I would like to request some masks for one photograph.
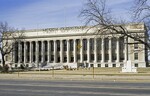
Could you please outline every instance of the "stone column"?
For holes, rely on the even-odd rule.
[[[60,60],[62,64],[63,62],[63,55],[64,57],[63,52],[63,40],[60,40],[60,49],[61,47],[60,52]]]
[[[91,39],[87,38],[87,63],[90,63],[90,40]]]
[[[49,41],[47,41],[47,63],[51,62],[50,61],[50,57],[49,59],[50,55],[50,50],[49,52],[50,46]]]
[[[127,53],[128,55],[127,51],[128,53],[127,49],[128,45],[127,47],[127,38],[125,36],[124,41],[124,59],[125,63],[127,60]]]
[[[68,39],[67,41],[67,63],[71,62],[70,61],[70,43]]]
[[[44,50],[43,44],[44,46],[43,41],[41,41],[41,62],[43,63],[44,62],[43,58],[45,57],[43,57],[44,55],[43,49]]]
[[[18,42],[18,62],[20,65],[22,58],[21,53],[22,55],[22,49],[21,42]]]
[[[38,67],[39,59],[39,48],[38,41],[36,41],[36,61]]]
[[[45,46],[46,44],[44,40],[43,42],[43,62],[45,62],[45,48],[46,50]]]
[[[102,41],[101,46],[102,50],[101,51],[101,55],[102,59],[101,62],[103,63],[105,60],[105,51],[104,53],[105,49],[104,50],[105,43],[104,45],[105,41],[104,43],[104,38],[101,38]]]
[[[113,39],[109,38],[109,62],[112,62],[112,40]]]
[[[95,61],[96,64],[97,60],[97,38],[94,38],[94,53],[95,57],[94,55]]]
[[[57,60],[57,48],[56,50],[57,47],[56,40],[54,40],[54,63],[58,62],[57,61],[56,58]]]
[[[83,63],[83,39],[80,39],[80,47],[81,45],[80,50],[80,59],[81,57],[80,62]]]
[[[32,63],[32,57],[33,53],[31,52],[33,52],[32,47],[32,41],[30,41],[30,63]]]
[[[49,51],[48,49],[49,53],[49,62],[51,62],[51,44],[49,40]]]
[[[76,39],[74,39],[74,63],[78,62],[77,61],[77,57],[76,59],[77,55],[76,57],[77,51],[76,47],[77,47],[76,43]]]
[[[26,63],[26,59],[27,55],[26,57],[27,50],[27,46],[25,41],[24,44],[24,64]]]
[[[120,58],[119,54],[120,56],[119,52],[120,54],[119,47],[119,36],[117,39],[117,51],[116,49],[117,57],[117,62],[121,61],[119,60]]]
[[[13,43],[12,48],[13,48],[12,55],[12,63],[15,63],[15,58],[16,56],[15,49],[16,51],[15,46],[16,46],[15,43]]]

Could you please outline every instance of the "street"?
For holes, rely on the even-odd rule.
[[[62,80],[55,80],[57,81],[52,80],[48,81],[32,80],[0,80],[0,96],[132,96],[149,96],[150,94],[150,83],[139,83],[121,82],[113,82],[93,81],[80,81]]]

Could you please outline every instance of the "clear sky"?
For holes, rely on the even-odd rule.
[[[84,25],[84,22],[78,16],[80,12],[83,7],[83,4],[87,1],[85,0],[0,0],[0,21],[4,21],[8,22],[9,25],[19,29],[23,28],[28,29],[45,28],[58,27],[77,26]],[[112,10],[115,14],[117,18],[122,18],[129,19],[129,16],[127,11],[131,6],[132,3],[133,5],[133,0],[107,0],[108,4],[113,10]]]

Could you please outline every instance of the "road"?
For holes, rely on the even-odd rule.
[[[138,83],[120,82],[112,82],[104,81],[106,82],[94,81],[71,81],[63,80],[65,81],[59,80],[55,80],[57,81],[52,80],[48,81],[32,80],[0,80],[0,96],[150,96],[150,83]]]

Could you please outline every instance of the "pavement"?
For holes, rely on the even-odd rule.
[[[19,80],[21,79],[16,80],[0,79],[0,96],[149,96],[150,94],[150,83],[141,83],[121,82],[115,81],[117,82],[109,81],[83,81],[77,80],[73,81],[69,80],[52,80],[48,81],[38,80]]]

